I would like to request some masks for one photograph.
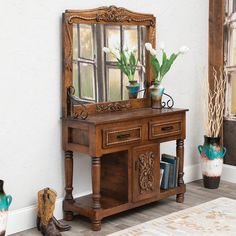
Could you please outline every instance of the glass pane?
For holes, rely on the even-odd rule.
[[[80,24],[80,57],[92,60],[94,59],[93,41],[93,26],[91,25],[84,24]]]
[[[236,23],[232,23],[231,25],[231,29],[230,33],[231,33],[230,37],[229,46],[229,65],[231,66],[236,65]]]
[[[108,101],[114,101],[121,100],[121,73],[119,69],[109,68],[108,71],[108,91],[109,95],[108,97]]]
[[[106,36],[105,43],[106,47],[113,48],[120,48],[120,26],[107,26],[105,27],[106,31]],[[106,60],[109,61],[116,61],[115,57],[110,54],[106,54]]]
[[[84,63],[80,63],[80,75],[81,97],[84,98],[95,100],[95,93],[94,72],[94,66],[90,64]]]
[[[77,24],[73,24],[73,59],[77,59],[78,57],[78,26]]]
[[[146,51],[145,49],[146,37],[146,27],[143,26],[139,29],[141,29],[141,40],[140,44],[141,50],[141,62],[145,67],[146,63],[146,57],[145,59],[146,55],[145,57],[146,53],[145,55]]]
[[[73,63],[73,85],[75,89],[75,96],[78,96],[79,92],[78,94],[78,87],[79,89],[78,84],[78,64],[77,63]]]
[[[233,0],[233,12],[236,12],[236,0]]]
[[[129,99],[127,87],[126,89],[126,86],[129,85],[128,77],[124,74],[123,75],[123,100],[125,100]]]
[[[130,50],[136,49],[136,58],[138,55],[138,33],[137,26],[126,26],[122,29],[124,29],[124,49],[127,48]]]
[[[236,115],[236,73],[234,73],[233,75],[232,73],[231,80],[231,113],[232,115]]]

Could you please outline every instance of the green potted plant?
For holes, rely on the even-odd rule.
[[[162,54],[161,59],[162,57],[162,61],[161,62],[158,58],[158,50],[157,50],[153,48],[151,43],[145,43],[146,50],[150,52],[150,58],[154,76],[155,78],[151,87],[150,87],[152,102],[152,108],[161,109],[162,107],[162,96],[164,92],[164,88],[162,85],[162,81],[164,77],[170,69],[173,63],[179,55],[186,53],[189,49],[188,47],[184,46],[181,47],[177,53],[172,53],[170,57],[168,58],[166,53],[165,51],[165,47],[164,43],[160,43],[160,50]]]
[[[103,50],[105,53],[109,53],[113,55],[113,56],[117,61],[119,69],[126,75],[129,81],[129,85],[125,87],[128,89],[129,98],[132,99],[137,98],[138,93],[140,88],[140,85],[134,77],[137,66],[141,66],[136,57],[135,58],[136,49],[129,50],[128,48],[123,49],[113,48],[104,47]]]

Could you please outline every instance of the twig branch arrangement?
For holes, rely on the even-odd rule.
[[[207,112],[207,116],[205,122],[205,131],[207,136],[210,137],[217,137],[219,136],[221,127],[223,123],[223,118],[225,102],[225,95],[226,77],[225,73],[220,69],[218,73],[214,67],[213,69],[213,82],[211,90],[209,84],[209,82],[207,78],[205,82],[205,87],[207,95],[209,95],[204,98],[205,111]]]

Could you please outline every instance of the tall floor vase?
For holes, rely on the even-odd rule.
[[[220,180],[222,172],[223,162],[223,156],[224,158],[226,152],[226,148],[220,146],[220,137],[212,137],[204,136],[204,144],[198,146],[199,153],[201,154],[201,164],[203,179],[204,187],[207,188],[211,189],[215,189],[219,187]]]
[[[10,205],[12,201],[12,197],[10,195],[6,195],[3,188],[4,182],[3,180],[0,180],[0,236],[5,236],[6,228],[7,224],[8,210]]]

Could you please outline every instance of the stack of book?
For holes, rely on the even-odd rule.
[[[161,160],[160,163],[160,183],[161,189],[162,189],[166,190],[170,188],[174,188],[178,186],[178,175],[179,163],[179,159],[178,157],[166,154],[162,154]]]

